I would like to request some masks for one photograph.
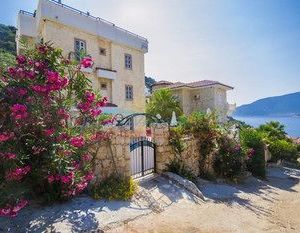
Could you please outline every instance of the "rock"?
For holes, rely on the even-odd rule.
[[[198,188],[193,182],[182,177],[174,173],[170,172],[166,172],[162,174],[164,176],[171,180],[172,180],[183,187],[188,191],[190,192],[202,200],[205,201],[205,199],[202,193]]]

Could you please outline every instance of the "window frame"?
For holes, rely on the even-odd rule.
[[[75,58],[78,62],[79,61],[81,60],[80,56],[80,52],[77,56],[76,42],[78,41],[79,43],[82,42],[84,43],[84,50],[85,50],[84,52],[86,55],[87,51],[87,45],[86,40],[81,39],[77,38],[74,38],[74,50]]]
[[[125,87],[125,99],[128,101],[133,101],[134,96],[133,85],[126,84]]]
[[[100,83],[100,89],[103,90],[108,90],[108,86],[107,83]],[[106,88],[103,87],[104,85],[105,87]]]
[[[131,54],[127,53],[125,53],[124,56],[124,63],[125,69],[130,70],[134,69],[133,68],[133,59]],[[130,58],[130,65],[128,65],[127,60],[127,58]]]
[[[107,54],[107,49],[102,47],[99,47],[99,54],[103,56],[106,56]],[[103,53],[100,51],[105,51]]]

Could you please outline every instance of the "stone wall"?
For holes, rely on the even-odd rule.
[[[93,163],[94,169],[95,178],[94,182],[99,182],[107,178],[112,175],[117,174],[115,175],[129,176],[131,175],[130,154],[130,150],[129,145],[132,134],[128,126],[122,126],[118,127],[114,126],[109,129],[111,135],[111,139],[106,142],[101,142],[91,147],[91,151],[95,156]]]
[[[161,124],[152,124],[151,129],[153,141],[156,145],[156,172],[161,173],[167,170],[168,165],[173,160],[180,155],[176,155],[172,147],[169,142],[170,133],[169,131],[169,127],[167,123]],[[201,157],[200,152],[198,148],[198,140],[192,137],[188,137],[183,139],[186,146],[185,150],[181,153],[180,157],[187,169],[191,171],[197,177],[200,173],[199,165],[199,161]]]

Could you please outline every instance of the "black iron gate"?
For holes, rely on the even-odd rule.
[[[156,168],[155,169],[156,161],[156,147],[154,143],[152,142],[150,138],[145,137],[141,137],[139,138],[133,139],[130,144],[131,160],[131,173],[134,178],[136,178],[144,176],[155,172]]]

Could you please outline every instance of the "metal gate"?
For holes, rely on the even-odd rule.
[[[156,162],[156,147],[154,143],[152,142],[150,138],[145,137],[141,137],[139,138],[133,139],[130,144],[131,160],[131,175],[135,178],[141,177],[152,173],[156,170],[155,166]]]

